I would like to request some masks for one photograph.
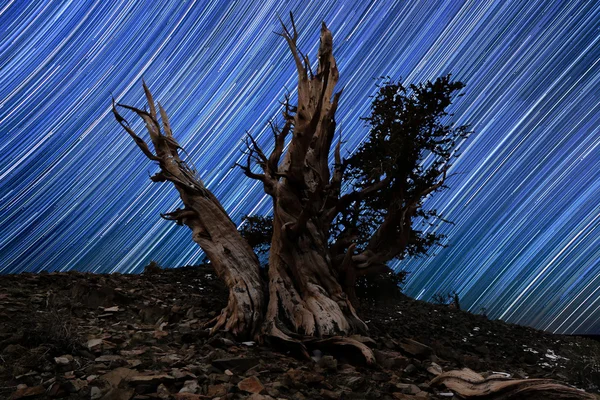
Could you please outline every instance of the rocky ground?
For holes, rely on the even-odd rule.
[[[378,366],[366,367],[353,351],[336,348],[312,350],[312,359],[302,359],[287,351],[251,342],[237,342],[226,334],[209,336],[203,325],[218,313],[226,301],[226,290],[207,267],[187,267],[174,270],[151,269],[140,275],[65,273],[27,274],[0,276],[0,399],[30,399],[47,398],[136,400],[151,399],[254,399],[458,399],[448,388],[430,385],[431,380],[442,372],[467,367],[486,377],[496,371],[518,378],[552,378],[596,394],[600,385],[600,343],[587,339],[553,335],[529,328],[489,320],[485,317],[404,297],[366,301],[359,313],[369,325],[371,340],[360,339],[375,350]]]

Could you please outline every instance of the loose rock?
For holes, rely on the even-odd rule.
[[[256,377],[255,376],[251,376],[251,377],[246,378],[239,382],[237,386],[240,390],[251,393],[259,393],[263,391],[264,387],[260,380]]]

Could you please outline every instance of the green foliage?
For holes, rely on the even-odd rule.
[[[243,217],[244,222],[239,230],[241,234],[259,256],[267,254],[270,246],[273,232],[273,217],[269,216],[249,215]]]
[[[446,293],[438,292],[433,295],[431,301],[433,304],[442,305],[447,305],[451,303],[452,297],[450,293]]]
[[[447,292],[448,293],[438,292],[432,296],[432,303],[440,305],[447,305],[460,310],[461,309],[460,304],[459,294],[455,291]]]
[[[479,314],[486,318],[488,318],[488,314],[487,316],[488,311],[486,307],[481,307],[479,311]]]
[[[337,214],[331,226],[329,241],[332,259],[339,263],[353,243],[357,254],[366,250],[375,255],[372,271],[377,272],[390,260],[423,255],[434,245],[443,246],[444,235],[426,229],[444,220],[435,209],[423,209],[423,202],[430,194],[443,189],[447,171],[458,152],[459,145],[470,133],[467,125],[454,126],[448,109],[464,85],[447,75],[422,84],[405,86],[401,83],[388,79],[379,86],[371,106],[371,113],[363,119],[369,127],[368,136],[353,155],[342,161],[343,179],[343,195],[336,210]],[[268,253],[272,235],[273,218],[247,214],[240,229],[241,234],[262,258]],[[385,273],[368,273],[358,280],[356,289],[357,297],[373,297],[379,292],[399,293],[399,287],[407,277],[405,272],[396,274],[389,269]]]
[[[435,209],[425,210],[420,206],[429,193],[444,189],[445,185],[435,186],[444,177],[452,159],[457,156],[457,147],[470,133],[467,125],[456,126],[448,120],[451,116],[447,110],[458,91],[464,87],[463,82],[455,81],[448,75],[422,84],[405,87],[400,83],[388,79],[380,86],[372,102],[370,115],[363,119],[370,128],[368,137],[346,161],[347,167],[344,178],[355,191],[367,189],[379,183],[384,183],[380,188],[361,199],[353,202],[338,216],[334,229],[338,233],[351,227],[356,231],[358,250],[365,246],[374,231],[386,220],[393,223],[396,216],[414,205],[415,209],[414,218],[420,219],[425,227],[432,222],[444,221]],[[444,236],[436,233],[426,232],[411,224],[406,246],[399,246],[396,258],[425,254],[431,246],[441,243]],[[396,223],[396,233],[400,234],[408,227],[402,223]]]
[[[401,295],[402,287],[406,280],[408,273],[407,271],[394,272],[393,270],[388,268],[385,272],[362,276],[357,279],[355,291],[358,298],[364,300],[374,300],[376,301],[397,298]]]
[[[144,268],[144,274],[151,274],[160,273],[162,270],[162,268],[159,263],[153,260],[151,260],[149,264]]]

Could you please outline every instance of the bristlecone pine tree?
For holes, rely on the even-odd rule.
[[[329,343],[353,345],[361,349],[369,361],[374,361],[365,346],[347,336],[366,332],[366,326],[357,315],[350,298],[353,294],[356,276],[386,267],[388,260],[422,252],[441,237],[420,232],[413,225],[436,215],[434,211],[422,211],[422,202],[427,196],[443,187],[448,167],[460,138],[467,135],[467,128],[443,124],[452,94],[463,86],[445,77],[427,84],[405,88],[391,81],[381,87],[374,101],[371,116],[365,119],[371,126],[370,135],[358,152],[346,161],[340,155],[340,141],[332,148],[336,126],[335,115],[341,93],[334,90],[339,76],[334,56],[332,35],[323,22],[321,30],[317,70],[313,71],[308,58],[297,49],[297,31],[292,17],[290,30],[283,24],[282,37],[286,40],[294,60],[298,77],[297,106],[293,106],[288,96],[284,101],[283,122],[280,126],[272,125],[275,143],[271,154],[265,154],[250,135],[247,141],[247,162],[240,166],[247,177],[261,181],[265,192],[273,198],[273,223],[267,283],[261,280],[258,259],[212,192],[206,188],[194,169],[181,159],[181,148],[173,136],[167,115],[160,103],[156,107],[150,92],[144,82],[149,111],[118,104],[140,116],[145,122],[154,150],[134,132],[112,102],[115,117],[147,157],[158,164],[160,171],[151,178],[154,182],[171,182],[180,194],[184,207],[162,216],[191,228],[193,239],[204,251],[218,275],[229,287],[229,303],[213,323],[213,331],[223,329],[239,336],[257,336],[297,343],[307,338],[327,339]],[[332,167],[328,161],[332,150],[335,161]]]

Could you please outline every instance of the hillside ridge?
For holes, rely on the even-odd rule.
[[[526,327],[490,320],[483,316],[411,299],[407,297],[364,300],[359,313],[369,327],[369,338],[357,338],[374,350],[378,363],[375,367],[364,366],[357,354],[335,348],[311,349],[312,359],[304,359],[284,348],[249,341],[237,341],[225,332],[210,336],[204,327],[228,301],[226,289],[206,265],[173,269],[148,269],[141,275],[99,274],[72,272],[8,275],[0,276],[0,399],[32,398],[105,399],[262,399],[459,399],[448,388],[433,386],[434,378],[444,372],[468,368],[487,378],[498,372],[515,379],[550,378],[596,394],[600,383],[600,343],[589,339],[548,333]]]

